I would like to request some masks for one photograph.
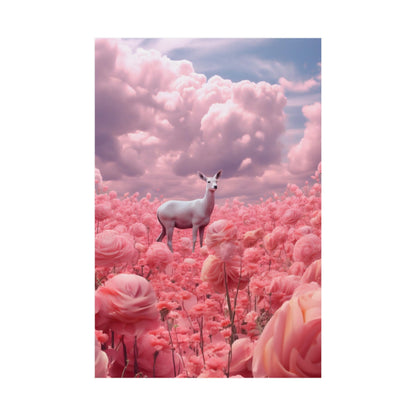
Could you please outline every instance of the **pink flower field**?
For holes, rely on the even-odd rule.
[[[164,241],[155,242],[161,231],[155,212],[164,201],[136,194],[120,197],[113,191],[104,190],[95,196],[95,377],[179,377],[184,378],[321,377],[321,170],[320,163],[311,183],[306,183],[303,188],[289,183],[284,193],[247,205],[235,199],[215,206],[210,223],[205,230],[204,244],[201,248],[198,241],[192,254],[192,229],[173,230],[173,254]]]

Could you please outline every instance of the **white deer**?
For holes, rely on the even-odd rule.
[[[217,180],[220,176],[222,171],[220,170],[212,177],[206,177],[203,173],[198,172],[199,177],[206,182],[206,191],[203,198],[190,201],[171,200],[166,202],[159,207],[157,211],[157,217],[162,227],[162,231],[157,239],[158,243],[162,241],[165,235],[167,235],[167,245],[173,253],[172,243],[172,239],[174,228],[183,229],[192,228],[193,249],[192,252],[194,252],[198,231],[199,229],[200,245],[202,248],[204,229],[209,223],[211,214],[214,208],[215,202],[215,192],[217,188]]]

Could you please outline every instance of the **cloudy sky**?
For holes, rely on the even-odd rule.
[[[170,39],[97,39],[95,54],[95,132],[96,166],[100,171],[105,185],[119,194],[139,192],[143,196],[149,193],[154,197],[189,199],[201,197],[204,192],[204,185],[195,173],[199,170],[209,176],[222,169],[223,173],[216,196],[219,203],[236,197],[245,202],[254,202],[275,192],[280,193],[288,183],[304,184],[315,171],[321,159],[321,39],[216,39]]]

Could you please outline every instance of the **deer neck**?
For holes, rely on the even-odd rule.
[[[203,201],[204,210],[206,215],[210,215],[212,212],[214,208],[215,202],[215,192],[212,192],[207,189],[209,188],[207,188],[204,196]]]

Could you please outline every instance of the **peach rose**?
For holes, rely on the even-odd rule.
[[[246,232],[243,237],[243,245],[246,249],[255,245],[259,239],[263,238],[264,234],[264,230],[262,228],[258,228],[258,229],[251,231]]]
[[[283,304],[275,313],[265,327],[254,349],[252,369],[254,377],[321,377],[321,288],[315,283],[300,285],[295,291],[291,299]]]
[[[293,256],[294,260],[302,262],[307,266],[308,266],[314,261],[321,258],[321,239],[317,235],[313,234],[307,234],[299,239],[294,245]]]
[[[97,234],[95,238],[95,262],[96,266],[112,266],[124,263],[131,263],[133,264],[137,261],[138,255],[134,245],[134,241],[128,236],[124,235],[112,230],[106,230],[101,233]]]
[[[95,317],[96,329],[107,330],[113,330],[120,335],[125,334],[135,335],[156,327],[160,324],[159,317],[159,313],[156,306],[156,295],[150,283],[143,277],[133,274],[119,274],[106,281],[104,285],[99,287],[95,293],[96,305],[96,312]]]

